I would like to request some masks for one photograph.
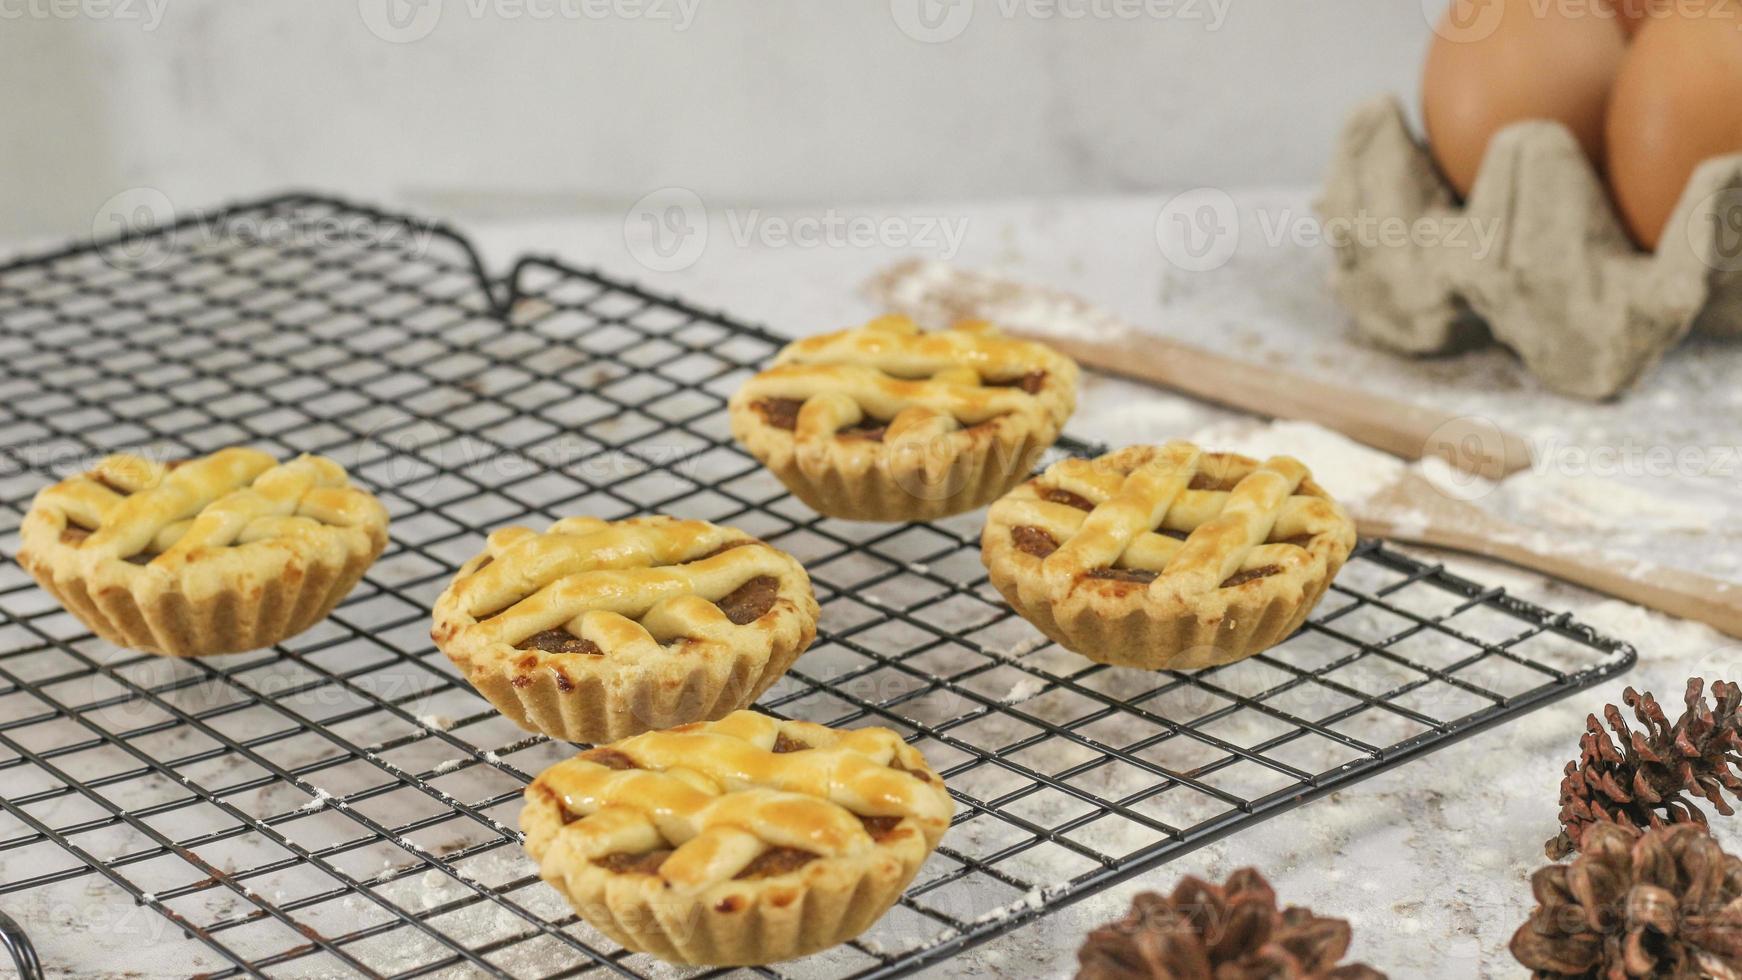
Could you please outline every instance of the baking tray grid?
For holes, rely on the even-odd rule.
[[[821,517],[798,503],[729,439],[725,398],[784,342],[761,329],[547,259],[523,259],[503,282],[487,279],[473,249],[452,229],[317,195],[290,194],[0,267],[0,552],[15,553],[18,521],[39,486],[118,448],[170,458],[243,442],[280,455],[314,451],[337,458],[390,507],[393,543],[330,620],[268,652],[182,663],[115,649],[89,635],[9,561],[0,565],[0,862],[0,936],[24,973],[71,958],[137,967],[165,961],[212,976],[662,976],[695,974],[622,950],[579,921],[533,874],[514,829],[522,784],[574,749],[520,732],[474,695],[427,639],[427,609],[455,567],[480,548],[488,529],[582,513],[614,518],[652,510],[737,525],[793,553],[809,568],[824,612],[818,641],[760,707],[829,725],[888,725],[910,738],[945,776],[960,809],[955,825],[899,905],[858,942],[753,973],[776,977],[897,976],[933,965],[1168,859],[1628,669],[1634,651],[1546,609],[1364,541],[1306,628],[1282,646],[1236,665],[1189,674],[1098,667],[1047,643],[996,597],[977,559],[978,514],[922,525],[864,525]]]

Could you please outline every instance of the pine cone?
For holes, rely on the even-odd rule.
[[[1604,716],[1620,744],[1615,744],[1594,715],[1588,717],[1579,760],[1568,763],[1560,791],[1562,833],[1545,843],[1546,854],[1556,860],[1580,849],[1583,836],[1596,824],[1611,823],[1632,830],[1683,823],[1706,824],[1706,817],[1683,793],[1704,797],[1722,815],[1734,813],[1720,791],[1742,796],[1742,781],[1733,767],[1742,766],[1742,690],[1736,683],[1713,682],[1716,706],[1709,710],[1702,694],[1703,680],[1689,679],[1684,699],[1688,708],[1672,727],[1651,693],[1642,696],[1629,686],[1622,697],[1645,730],[1631,731],[1616,705],[1605,706]]]
[[[1256,870],[1245,869],[1234,872],[1221,888],[1187,876],[1166,899],[1155,892],[1138,894],[1127,917],[1091,932],[1079,952],[1078,980],[1386,980],[1385,975],[1364,965],[1337,965],[1348,950],[1352,931],[1345,920],[1316,917],[1309,909],[1291,908],[1278,912],[1274,891]]]
[[[1566,978],[1604,980],[1643,977],[1679,980],[1742,979],[1742,859],[1726,854],[1701,825],[1683,824],[1637,832],[1602,822],[1586,829],[1582,853],[1569,864],[1544,867],[1536,872],[1531,883],[1538,904],[1529,921],[1516,932],[1509,947],[1517,961],[1532,969],[1535,980]]]

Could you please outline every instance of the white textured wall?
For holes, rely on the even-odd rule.
[[[1412,92],[1432,0],[572,0],[0,0],[0,72],[8,102],[0,117],[0,204],[4,237],[82,231],[103,202],[124,188],[155,187],[188,207],[294,183],[417,204],[458,214],[624,206],[657,186],[684,185],[722,204],[951,199],[1187,186],[1298,183],[1316,181],[1345,108],[1376,90]],[[383,19],[390,5],[409,17],[401,30]],[[915,40],[932,22],[947,41]]]

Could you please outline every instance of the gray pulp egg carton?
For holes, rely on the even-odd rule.
[[[1358,107],[1345,126],[1318,209],[1335,253],[1332,285],[1362,334],[1384,347],[1415,355],[1445,353],[1496,340],[1511,348],[1548,388],[1572,396],[1599,400],[1622,393],[1693,329],[1712,335],[1742,336],[1742,155],[1712,159],[1696,170],[1654,255],[1632,245],[1600,178],[1568,130],[1554,122],[1527,122],[1508,127],[1493,138],[1468,200],[1461,207],[1423,145],[1415,139],[1398,100],[1386,96]]]

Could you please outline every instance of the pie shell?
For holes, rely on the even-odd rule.
[[[736,651],[727,659],[712,655],[706,664],[681,671],[642,669],[631,663],[601,663],[597,669],[561,670],[553,656],[470,635],[467,628],[478,623],[456,600],[455,587],[491,559],[488,551],[465,562],[434,606],[432,638],[482,696],[520,727],[564,741],[600,744],[648,731],[719,718],[750,705],[779,680],[815,639],[818,607],[806,573],[794,558],[757,541],[783,558],[788,568],[781,573],[784,599],[758,621],[768,632],[769,652],[766,659],[751,651]],[[642,517],[618,523],[631,524],[671,520],[663,517]]]
[[[739,966],[760,965],[809,955],[859,936],[896,903],[931,851],[920,836],[910,837],[899,850],[884,847],[873,860],[818,858],[788,877],[798,880],[793,886],[766,891],[757,902],[741,900],[750,890],[740,882],[724,882],[696,896],[670,894],[655,876],[614,875],[583,860],[567,860],[557,834],[564,827],[558,802],[529,795],[521,820],[528,851],[538,865],[541,878],[564,895],[576,913],[619,945],[677,964]]]
[[[905,459],[879,454],[859,454],[831,461],[798,453],[789,434],[759,421],[751,408],[731,412],[732,434],[777,477],[792,494],[816,512],[847,520],[886,522],[930,521],[983,508],[1021,482],[1058,438],[1058,429],[1037,430],[1002,419],[958,434],[966,436],[965,445],[942,462],[924,463],[916,453]]]
[[[1230,604],[1221,614],[1205,616],[1183,610],[1167,616],[1149,608],[1133,608],[1122,602],[1107,609],[1096,594],[1058,605],[1039,597],[1026,602],[1016,576],[992,565],[988,563],[992,582],[1016,612],[1057,643],[1093,661],[1117,666],[1147,669],[1201,669],[1239,661],[1278,644],[1300,628],[1324,594],[1342,561],[1309,581],[1304,589],[1277,594],[1259,602]]]
[[[714,720],[753,703],[780,679],[815,638],[814,611],[807,624],[799,617],[781,617],[770,656],[758,665],[754,657],[740,656],[722,677],[695,670],[681,677],[626,669],[609,676],[595,672],[562,681],[552,670],[516,671],[504,657],[484,652],[476,654],[450,642],[441,648],[464,673],[469,683],[501,713],[525,729],[565,741],[595,744],[610,742],[639,733],[702,720]],[[484,557],[480,556],[464,565],[456,578],[469,574]]]
[[[175,658],[214,656],[269,647],[304,631],[326,618],[356,585],[388,544],[388,513],[374,497],[355,487],[358,522],[348,527],[330,527],[320,542],[266,542],[207,550],[198,559],[170,569],[113,559],[90,561],[60,538],[68,526],[67,513],[43,502],[52,487],[41,492],[21,523],[18,563],[67,610],[99,637],[118,646]]]
[[[728,880],[689,894],[654,875],[624,875],[600,868],[566,845],[561,801],[536,781],[528,789],[520,820],[526,847],[543,880],[562,893],[580,917],[623,947],[685,965],[755,966],[793,959],[839,945],[863,933],[895,904],[940,841],[948,820],[931,827],[911,816],[896,829],[914,828],[865,856],[819,857],[790,873],[757,880]],[[941,781],[915,749],[903,747],[907,766],[928,776],[950,806]],[[785,722],[782,728],[822,728],[801,722]],[[701,726],[687,725],[674,730],[680,732]]]
[[[1348,558],[1356,541],[1355,525],[1337,508],[1344,525],[1335,533],[1318,534],[1306,547],[1312,561],[1310,573],[1257,580],[1239,588],[1220,588],[1188,600],[1154,601],[1143,584],[1106,580],[1082,580],[1065,597],[1053,594],[1040,572],[1040,559],[1017,548],[1008,525],[990,519],[982,532],[982,559],[993,585],[1017,613],[1062,646],[1098,663],[1145,669],[1203,669],[1242,660],[1282,642],[1302,626]],[[1297,494],[1334,500],[1309,476],[1300,483]],[[1252,470],[1259,461],[1231,453],[1204,454]],[[1046,478],[1041,476],[1011,491],[1011,495],[1035,496]]]
[[[933,334],[919,333],[906,318],[885,317],[864,328],[796,340],[776,356],[774,369],[801,363],[805,356],[851,344],[864,345],[867,359],[881,346],[906,340],[924,344],[929,337],[976,337],[994,351],[987,362],[1043,370],[1047,375],[1027,414],[1007,414],[939,436],[909,443],[837,438],[827,445],[807,446],[793,432],[768,423],[756,408],[752,388],[770,373],[766,371],[735,393],[728,404],[732,435],[794,495],[817,512],[842,519],[886,522],[929,521],[982,508],[1024,480],[1055,441],[1075,407],[1078,366],[1068,358],[1042,344],[1006,338],[985,323],[967,322]],[[811,372],[825,383],[838,367],[832,363],[816,363]]]

